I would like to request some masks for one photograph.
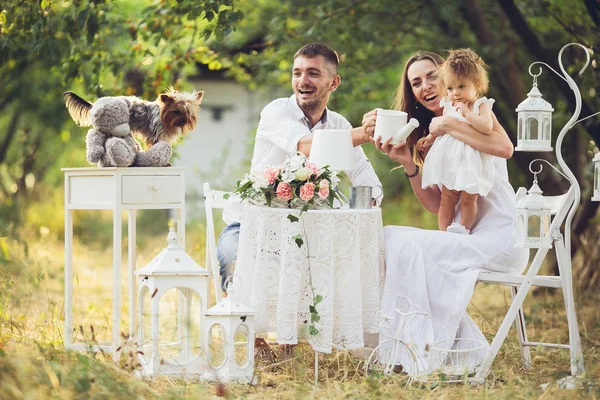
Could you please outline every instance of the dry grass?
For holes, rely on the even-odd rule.
[[[290,399],[315,398],[451,398],[600,398],[599,378],[600,372],[600,294],[596,291],[577,298],[577,308],[589,384],[577,390],[559,390],[554,383],[546,391],[539,388],[541,383],[552,383],[569,373],[568,351],[532,349],[534,369],[523,370],[515,332],[511,331],[496,360],[485,385],[476,388],[460,384],[446,384],[440,381],[409,385],[408,379],[401,375],[388,376],[364,375],[364,360],[346,352],[319,355],[319,385],[314,384],[314,354],[308,345],[299,345],[292,357],[275,354],[273,360],[257,360],[258,385],[219,384],[164,378],[149,381],[137,379],[131,371],[134,366],[127,354],[120,364],[116,364],[105,354],[67,352],[63,350],[63,278],[63,242],[48,236],[28,242],[27,248],[18,242],[3,241],[5,254],[0,256],[0,399],[154,398],[191,399],[213,398],[217,395],[232,398],[262,399],[267,398]],[[92,250],[76,242],[76,326],[81,325],[80,336],[84,339],[108,340],[110,331],[111,289],[111,250]],[[540,292],[526,300],[528,331],[533,340],[559,340],[565,342],[568,337],[563,303],[559,293]],[[510,302],[508,291],[496,286],[479,286],[469,311],[491,340]],[[188,233],[188,251],[200,264],[204,264],[203,239],[200,229]],[[160,236],[149,241],[138,253],[138,266],[142,266],[164,247],[164,237]],[[126,298],[126,279],[123,275],[122,295]],[[121,329],[127,330],[126,316]]]

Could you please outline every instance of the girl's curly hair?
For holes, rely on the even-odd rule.
[[[453,77],[458,80],[468,80],[473,82],[479,94],[482,95],[486,93],[488,89],[488,81],[487,66],[480,56],[469,48],[461,49],[451,50],[446,60],[440,69],[440,77],[444,82],[448,82],[449,78]]]

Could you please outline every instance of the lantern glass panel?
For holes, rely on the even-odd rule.
[[[141,325],[140,337],[138,339],[140,345],[142,346],[151,345],[152,341],[152,319],[151,321],[152,313],[152,300],[150,292],[148,287],[143,287],[140,294],[140,309],[143,313],[139,322]]]
[[[528,235],[526,235],[530,238],[540,238],[541,236],[541,228],[540,223],[541,225],[540,217],[537,215],[530,215],[528,219],[528,225],[527,223],[528,231]]]
[[[538,121],[535,117],[531,117],[527,120],[527,124],[528,138],[531,140],[537,140],[539,139],[538,130]]]
[[[220,324],[215,324],[209,329],[208,348],[208,357],[210,365],[215,368],[219,368],[223,366],[226,360],[227,351],[226,348],[226,339],[224,327]]]
[[[246,324],[241,324],[236,327],[234,335],[234,357],[237,365],[243,368],[247,365],[249,358],[249,345],[248,341],[249,335],[249,330]]]
[[[545,116],[543,120],[543,125],[542,138],[545,140],[550,140],[551,133],[550,122],[550,118],[547,116]]]
[[[543,216],[542,235],[545,237],[547,235],[550,225],[550,215],[545,215]]]
[[[188,288],[179,287],[168,290],[159,300],[159,350],[161,357],[167,360],[178,358],[182,352],[185,352],[184,360],[190,355],[194,356],[199,353],[201,344],[200,339],[201,326],[200,325],[201,307],[199,295],[194,291]]]
[[[523,118],[521,117],[519,117],[518,122],[518,140],[523,140],[524,138],[523,122]]]
[[[599,191],[600,189],[600,163],[596,163],[594,169],[594,183],[595,181],[594,187],[595,191]]]

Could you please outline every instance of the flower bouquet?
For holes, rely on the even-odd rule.
[[[254,204],[288,208],[301,208],[305,210],[311,208],[322,208],[326,206],[333,207],[334,199],[343,202],[336,189],[339,179],[335,172],[330,171],[328,166],[319,168],[299,152],[285,160],[284,164],[273,166],[268,166],[258,171],[253,171],[245,176],[242,181],[238,181],[235,193],[239,194],[242,199],[247,199]]]

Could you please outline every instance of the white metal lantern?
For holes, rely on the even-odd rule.
[[[197,264],[187,253],[177,246],[177,234],[171,226],[167,239],[168,245],[149,264],[135,272],[139,280],[138,345],[139,349],[138,358],[142,368],[141,373],[145,376],[202,374],[206,369],[204,358],[203,343],[204,313],[207,307],[209,282],[209,272]]]
[[[600,201],[600,152],[594,156],[593,160],[594,170],[593,193],[592,201]]]
[[[227,297],[222,298],[220,302],[205,313],[205,322],[206,326],[205,337],[206,360],[208,364],[208,372],[204,375],[205,379],[222,382],[233,381],[256,384],[254,373],[254,342],[255,338],[254,311],[235,299],[235,291],[230,281],[227,287]]]
[[[517,203],[517,212],[518,216],[517,225],[517,230],[516,247],[533,248],[552,248],[552,239],[548,232],[551,220],[551,207],[549,201],[542,196],[542,192],[537,183],[537,173],[534,173],[534,179],[533,184],[526,195],[521,198]]]
[[[534,75],[534,81],[532,89],[528,94],[528,98],[518,105],[516,111],[518,114],[518,136],[516,151],[552,151],[551,142],[552,113],[554,110],[551,104],[543,99],[541,94],[537,86],[537,75]]]

